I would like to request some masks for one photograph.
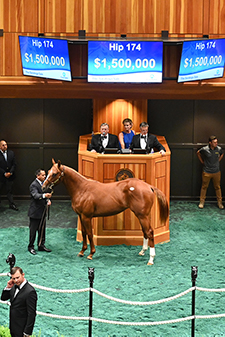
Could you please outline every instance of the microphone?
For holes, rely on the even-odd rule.
[[[101,138],[102,140],[107,138],[107,135],[106,137],[105,132],[103,132],[101,136]]]

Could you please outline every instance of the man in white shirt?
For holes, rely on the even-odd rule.
[[[146,149],[146,153],[150,153],[156,149],[157,150],[158,150],[161,155],[164,156],[166,151],[162,144],[158,141],[156,136],[149,133],[148,134],[149,127],[148,123],[144,122],[143,121],[140,125],[140,134],[134,135],[130,147],[132,151],[134,147],[135,148],[139,148]]]
[[[103,153],[105,148],[117,148],[119,151],[119,141],[117,136],[109,133],[109,125],[106,123],[102,123],[100,127],[100,134],[93,135],[92,138],[90,146],[90,151],[93,152]]]

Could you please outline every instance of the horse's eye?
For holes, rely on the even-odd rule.
[[[55,174],[54,172],[52,175],[53,178],[57,176],[56,172]]]

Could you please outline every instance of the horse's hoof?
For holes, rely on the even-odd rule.
[[[83,257],[84,255],[84,254],[80,252],[81,253],[78,253],[79,258],[80,257]]]
[[[149,262],[148,261],[147,265],[153,265],[153,263]]]
[[[89,255],[87,258],[87,259],[92,260],[92,256]]]
[[[140,256],[144,256],[145,254],[145,250],[142,249],[139,253]]]

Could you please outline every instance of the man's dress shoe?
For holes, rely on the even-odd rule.
[[[32,255],[36,255],[37,254],[35,250],[36,249],[30,248],[32,249],[28,249],[28,250]]]
[[[18,211],[18,209],[15,204],[10,204],[9,208],[14,209],[12,210]]]
[[[47,248],[43,245],[42,245],[38,247],[39,252],[40,251],[51,252],[51,250]]]

